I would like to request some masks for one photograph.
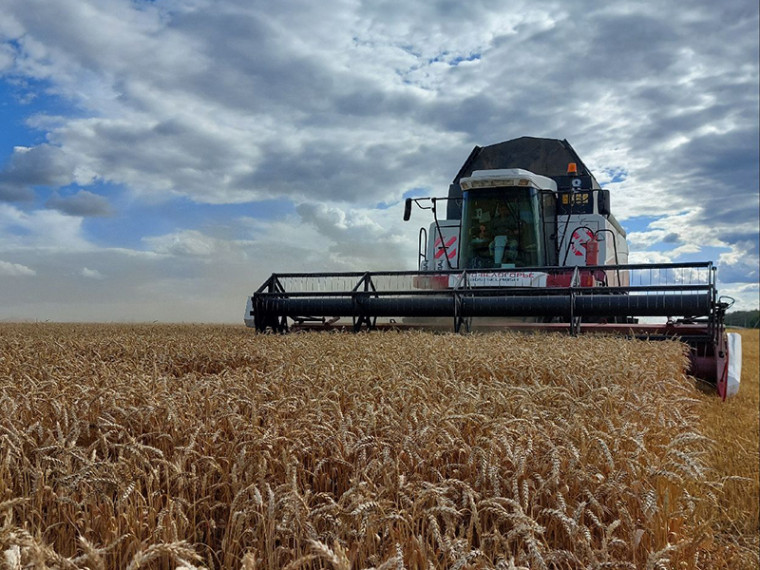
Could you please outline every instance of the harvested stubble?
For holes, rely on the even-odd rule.
[[[28,564],[65,568],[469,568],[694,568],[719,566],[723,557],[713,538],[710,515],[718,482],[703,465],[709,442],[696,429],[696,389],[683,377],[684,349],[680,344],[632,342],[621,339],[500,334],[466,336],[401,333],[262,336],[234,327],[3,325],[0,335],[0,567],[21,568]]]

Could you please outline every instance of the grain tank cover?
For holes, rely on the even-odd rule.
[[[555,181],[559,191],[571,189],[572,178],[581,178],[581,189],[601,189],[599,184],[567,140],[529,137],[522,137],[515,139],[483,147],[476,146],[460,169],[449,188],[449,199],[447,207],[447,219],[457,219],[461,218],[461,191],[460,180],[471,176],[476,170],[513,169],[523,169],[542,176],[548,177]],[[568,163],[576,163],[578,172],[570,177],[567,173]]]

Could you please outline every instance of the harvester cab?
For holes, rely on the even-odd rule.
[[[438,220],[435,203],[443,198],[407,199],[405,219],[409,219],[413,202],[424,209],[429,201],[435,218],[428,228],[421,227],[419,237],[419,271],[454,269],[513,269],[526,267],[620,265],[628,262],[628,251],[625,232],[609,210],[609,191],[598,188],[584,187],[582,178],[573,178],[573,186],[559,191],[556,182],[550,178],[521,169],[495,169],[475,172],[459,181],[462,196],[457,199],[462,219]],[[618,275],[613,273],[604,284],[619,285]],[[597,271],[597,276],[609,277]]]
[[[418,236],[418,267],[416,271],[298,274],[273,274],[247,301],[245,323],[262,332],[349,327],[354,330],[382,328],[427,328],[424,323],[447,321],[454,331],[471,330],[474,318],[488,328],[566,331],[572,334],[587,332],[613,332],[644,339],[681,339],[691,346],[691,374],[715,386],[723,398],[738,390],[741,356],[740,337],[726,334],[722,320],[731,300],[717,297],[716,270],[712,263],[629,264],[626,233],[610,211],[610,192],[600,186],[567,141],[525,137],[485,147],[475,147],[450,186],[447,197],[407,198],[403,218],[409,220],[415,205],[433,214],[431,225],[420,228]],[[446,218],[438,216],[441,203],[446,205]]]

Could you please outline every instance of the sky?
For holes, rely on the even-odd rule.
[[[736,298],[735,310],[758,307],[759,155],[758,3],[746,0],[634,1],[427,0],[292,0],[0,0],[0,320],[131,322],[242,322],[245,300],[272,272],[416,269],[418,228],[431,220],[416,212],[409,223],[402,220],[405,196],[442,196],[473,148],[525,136],[567,139],[611,195],[612,211],[627,231],[632,262],[711,261],[717,264],[720,293]]]

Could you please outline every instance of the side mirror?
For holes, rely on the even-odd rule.
[[[410,219],[412,207],[412,198],[407,198],[405,202],[405,206],[403,218],[404,221],[408,221]]]
[[[610,190],[603,189],[598,191],[597,196],[597,205],[598,213],[606,217],[607,217],[611,214],[610,207]]]

